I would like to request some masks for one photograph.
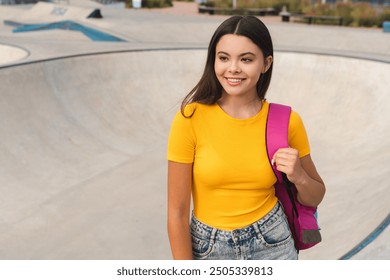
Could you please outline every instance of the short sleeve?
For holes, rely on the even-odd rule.
[[[307,134],[302,120],[298,113],[294,111],[292,111],[290,119],[288,136],[289,146],[299,151],[299,157],[301,158],[309,154],[310,154],[310,146]]]
[[[192,125],[192,117],[187,118],[182,115],[180,110],[175,116],[172,122],[169,136],[168,141],[167,155],[167,159],[171,161],[183,163],[190,163],[194,162],[195,150],[196,143]]]

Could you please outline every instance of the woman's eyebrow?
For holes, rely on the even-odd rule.
[[[244,54],[243,52],[240,56],[242,57],[243,56],[249,55],[256,56],[254,53],[250,52],[246,52]]]
[[[225,55],[230,56],[227,52],[221,51],[220,51],[216,54],[221,54]]]
[[[256,56],[254,53],[250,52],[246,52],[239,55],[241,57],[248,55]],[[220,51],[216,54],[223,54],[229,56],[230,56],[230,54],[226,52],[222,51]]]

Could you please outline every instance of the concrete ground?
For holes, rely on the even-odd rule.
[[[89,19],[74,17],[74,21],[121,38],[128,42],[94,42],[78,31],[58,30],[12,33],[14,27],[3,24],[4,20],[17,19],[46,22],[50,17],[29,13],[31,6],[0,6],[0,192],[0,259],[171,259],[166,230],[166,167],[165,152],[170,123],[181,99],[194,86],[202,71],[209,39],[217,26],[228,17],[197,14],[196,3],[174,2],[174,8],[156,9],[124,9],[119,6],[104,6],[92,1],[70,1],[69,10],[73,4],[83,8],[100,8],[103,19]],[[390,213],[390,193],[386,176],[390,175],[389,158],[390,85],[388,78],[390,71],[390,34],[377,29],[311,25],[281,22],[280,17],[261,17],[270,29],[276,51],[273,81],[268,96],[269,101],[291,104],[301,115],[309,133],[313,158],[327,186],[327,194],[319,209],[323,240],[318,246],[300,253],[300,259],[339,259],[373,232],[381,234],[351,258],[356,259],[390,259],[390,228],[374,232]]]

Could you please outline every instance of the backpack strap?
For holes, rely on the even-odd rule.
[[[285,148],[289,147],[288,142],[288,129],[291,112],[291,107],[279,104],[271,103],[270,102],[269,107],[266,129],[266,142],[267,152],[270,163],[274,155],[279,148]],[[293,190],[294,185],[290,182],[285,174],[277,170],[276,165],[271,164],[274,172],[277,178],[278,182],[284,184],[294,212],[297,218],[299,215],[298,210],[296,205]],[[296,235],[295,230],[292,235]],[[294,228],[294,221],[293,226]]]
[[[274,103],[270,103],[269,106],[266,129],[266,142],[267,152],[270,163],[274,155],[279,148],[285,148],[289,147],[288,142],[288,129],[291,112],[291,107],[279,104]],[[283,177],[281,173],[277,170],[275,165],[271,165],[279,182],[284,182]]]

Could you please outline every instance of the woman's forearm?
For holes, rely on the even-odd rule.
[[[296,186],[298,191],[298,200],[304,205],[311,206],[315,207],[319,205],[324,197],[326,189],[323,181],[319,175],[316,169],[314,164],[311,159],[310,155],[309,155],[301,159],[301,166],[302,166],[300,178],[295,181]]]
[[[315,207],[319,205],[323,198],[325,193],[325,188],[324,183],[318,180],[313,179],[309,175],[305,174],[300,182],[296,184],[296,185],[298,192],[298,201],[304,205],[311,206]]]
[[[189,223],[187,219],[179,218],[168,218],[168,232],[170,243],[173,259],[178,260],[188,260],[192,259],[192,246],[190,232]]]
[[[192,247],[189,224],[190,210],[192,175],[192,164],[186,164],[169,161],[168,164],[168,232],[173,259],[192,259]]]

